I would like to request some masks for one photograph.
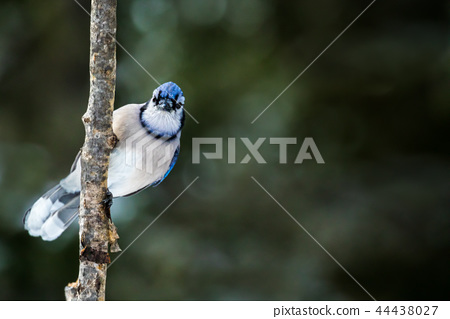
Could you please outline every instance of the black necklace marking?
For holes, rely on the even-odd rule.
[[[156,139],[164,138],[166,141],[170,141],[175,138],[181,130],[184,125],[185,116],[184,112],[182,113],[181,124],[179,129],[176,133],[172,135],[168,135],[162,134],[156,131],[151,129],[147,126],[145,124],[143,117],[143,112],[148,108],[149,102],[148,100],[140,109],[140,122],[142,126],[148,133],[150,135]]]

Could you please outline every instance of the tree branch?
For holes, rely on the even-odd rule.
[[[116,139],[112,129],[112,117],[114,101],[116,72],[116,45],[115,41],[116,27],[116,14],[117,0],[91,0],[90,52],[90,93],[87,111],[82,118],[85,128],[86,136],[81,155],[81,186],[79,219],[80,231],[80,263],[78,281],[68,285],[65,289],[67,300],[105,300],[105,290],[107,266],[110,261],[108,250],[112,238],[116,237],[114,232],[115,228],[111,221],[109,211],[111,196],[107,194],[107,183],[109,159],[110,154],[115,145]]]

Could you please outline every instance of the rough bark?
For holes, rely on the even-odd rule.
[[[115,42],[116,26],[116,12],[117,0],[91,0],[90,52],[90,93],[87,111],[82,118],[85,128],[86,136],[81,155],[81,186],[79,223],[80,229],[80,262],[78,281],[70,284],[65,288],[66,300],[105,300],[105,290],[107,266],[110,261],[108,249],[110,244],[115,244],[117,238],[114,226],[110,219],[107,186],[108,169],[110,153],[116,142],[112,127],[112,117],[114,101],[116,72],[116,46]]]

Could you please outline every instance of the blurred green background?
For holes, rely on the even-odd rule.
[[[188,117],[183,131],[181,155],[172,173],[159,187],[148,189],[132,197],[114,200],[113,215],[124,248],[197,176],[201,177],[108,269],[107,300],[370,300],[368,295],[250,178],[257,179],[375,298],[399,300],[450,300],[450,159],[449,155],[450,93],[449,1],[378,0],[371,8],[280,97],[254,124],[249,124],[371,1],[179,0],[131,0],[118,2],[118,41],[160,82],[175,81],[186,95],[186,108],[200,124]],[[0,1],[0,300],[62,300],[64,286],[78,276],[78,230],[75,224],[54,243],[30,237],[22,227],[22,215],[40,195],[66,175],[85,137],[81,117],[86,110],[89,87],[89,16],[73,1]],[[198,165],[192,164],[192,137],[247,137],[253,142],[260,137],[296,137],[299,143],[288,147],[288,164],[278,164],[278,147],[267,142],[260,149],[268,164],[227,164],[225,160],[202,160]],[[122,49],[118,48],[116,106],[147,101],[157,85]],[[324,166],[311,161],[293,164],[303,138],[312,136],[324,159]],[[246,155],[244,146],[237,140],[238,162]],[[89,11],[89,0],[79,1]]]

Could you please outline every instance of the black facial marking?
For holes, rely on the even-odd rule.
[[[149,102],[148,100],[140,109],[140,117],[142,120],[142,115],[143,111],[144,111],[148,108]]]
[[[181,108],[181,106],[178,102],[177,104],[177,99],[171,99],[172,103],[172,109],[176,110],[180,108]]]

